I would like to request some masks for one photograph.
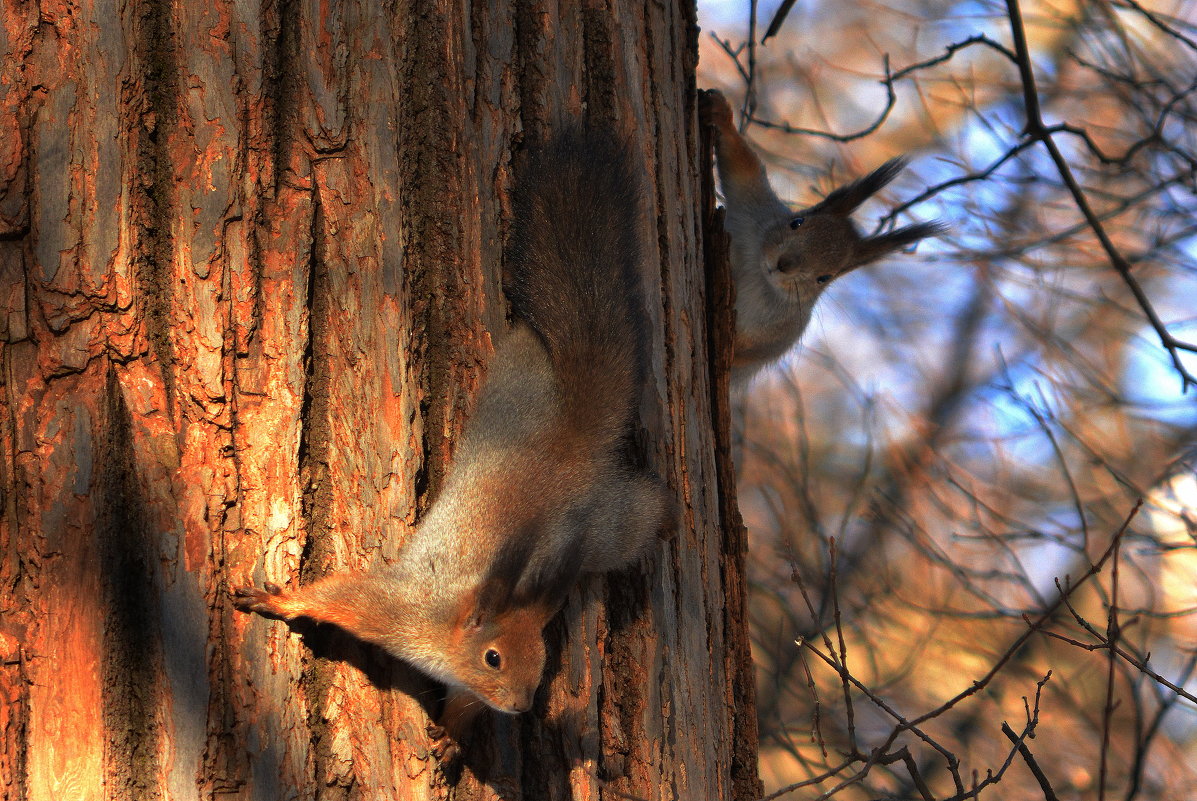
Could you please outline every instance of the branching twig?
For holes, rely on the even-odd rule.
[[[1103,707],[1102,726],[1102,742],[1100,751],[1098,801],[1104,801],[1106,788],[1111,729],[1115,705],[1114,692],[1117,659],[1114,651],[1119,637],[1118,606],[1119,571],[1119,549],[1116,548],[1113,558],[1111,589],[1111,597],[1108,610],[1107,625],[1107,641],[1111,646],[1108,653],[1105,703]]]
[[[1182,391],[1187,391],[1190,386],[1197,386],[1197,378],[1187,370],[1180,356],[1181,351],[1197,352],[1197,345],[1178,339],[1170,333],[1132,272],[1132,265],[1127,261],[1109,238],[1102,223],[1090,206],[1087,198],[1054,140],[1042,117],[1035,80],[1018,0],[1006,0],[1017,63],[1021,78],[1026,122],[1023,133],[1030,139],[1042,142],[1057,169],[1076,205],[1097,237],[1110,262],[1134,296],[1170,356],[1175,369],[1182,379]]]
[[[1120,541],[1142,506],[1143,500],[1139,499],[1103,554],[1075,583],[1061,589],[1060,597],[1033,622],[1025,618],[1029,627],[1002,655],[983,678],[935,709],[911,721],[911,725],[917,725],[939,715],[956,704],[961,700],[979,691],[989,684],[1003,666],[1017,651],[1027,639],[1051,620],[1060,606],[1066,604],[1069,596],[1088,579],[1097,574],[1119,546]]]
[[[1040,786],[1044,796],[1045,801],[1059,801],[1049,781],[1023,740],[1011,729],[1007,723],[1003,722],[1001,729],[1003,733],[1015,746]]]

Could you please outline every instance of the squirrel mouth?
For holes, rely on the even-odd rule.
[[[532,702],[530,698],[523,703],[504,702],[494,698],[486,698],[487,702],[492,708],[501,713],[513,715],[521,714],[530,710],[532,706]]]

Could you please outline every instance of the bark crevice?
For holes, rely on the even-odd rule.
[[[138,195],[132,206],[138,222],[138,240],[134,247],[134,261],[147,338],[159,364],[168,402],[177,409],[174,348],[172,330],[176,322],[174,315],[174,273],[175,163],[170,144],[178,123],[180,96],[177,39],[169,0],[140,0],[132,6],[134,62],[140,67],[140,92],[133,97],[135,112],[126,116],[130,124],[141,128],[133,158],[133,174],[142,178],[133,185]]]
[[[160,619],[159,595],[152,573],[155,549],[145,511],[147,502],[139,487],[131,418],[113,367],[109,369],[105,389],[105,416],[96,456],[96,476],[98,565],[105,614],[102,704],[106,739],[104,751],[105,785],[108,798],[124,801],[154,801],[163,797],[160,760],[162,672],[160,647],[161,635],[154,623]]]

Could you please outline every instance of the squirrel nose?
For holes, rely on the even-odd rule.
[[[524,692],[515,696],[512,706],[513,712],[517,714],[527,712],[532,708],[534,696],[534,692]]]

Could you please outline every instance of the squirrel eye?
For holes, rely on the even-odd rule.
[[[805,222],[805,218],[802,216],[797,216],[792,218],[789,224],[789,226],[792,230],[796,229],[800,226]]]
[[[494,649],[488,649],[484,655],[484,659],[487,665],[497,670],[501,664],[501,657],[498,651]]]
[[[817,276],[816,280],[818,284],[825,284],[829,282],[832,278],[832,276],[828,274]]]

